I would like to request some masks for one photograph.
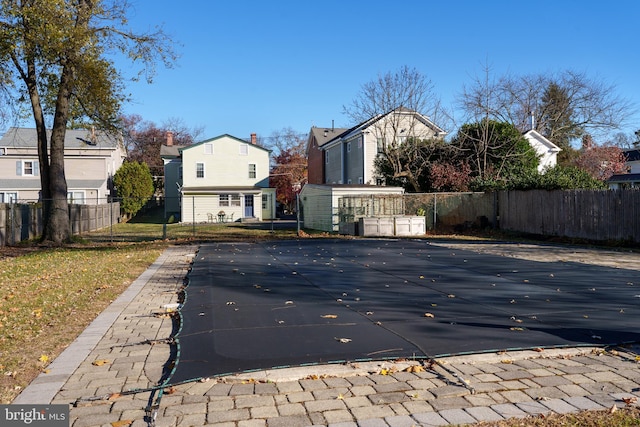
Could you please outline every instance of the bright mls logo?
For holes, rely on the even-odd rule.
[[[69,427],[69,405],[0,405],[0,425],[5,426],[12,426],[27,425],[53,427]]]

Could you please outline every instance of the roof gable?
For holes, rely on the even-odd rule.
[[[218,136],[204,140],[194,144],[178,148],[179,153],[180,152],[208,143],[210,143],[226,138],[238,143],[239,144],[245,144],[252,147],[265,151],[269,153],[272,151],[257,144],[252,144],[251,142],[238,138],[228,134],[223,134]]]
[[[414,116],[419,121],[439,135],[444,135],[447,133],[426,116],[416,111],[404,107],[400,107],[386,113],[378,115],[362,122],[348,129],[341,134],[326,142],[324,145],[328,145],[341,138],[347,138],[352,135],[362,132],[384,118],[392,114],[401,114]]]
[[[530,144],[534,143],[545,148],[549,151],[558,152],[562,151],[562,149],[535,130],[532,129],[524,133],[523,136],[528,140]]]

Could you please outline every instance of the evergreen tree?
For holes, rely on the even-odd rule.
[[[119,198],[121,198],[121,209],[129,218],[135,215],[146,204],[153,194],[154,191],[153,180],[150,170],[147,164],[134,161],[127,161],[118,170],[114,176],[114,183]]]

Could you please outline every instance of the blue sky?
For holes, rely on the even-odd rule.
[[[170,118],[178,118],[191,127],[204,127],[204,139],[226,133],[245,139],[254,132],[263,137],[288,126],[305,134],[312,125],[345,127],[351,124],[343,113],[343,106],[350,104],[363,84],[405,65],[416,69],[431,80],[445,107],[452,108],[464,85],[470,85],[489,66],[494,77],[506,74],[523,75],[574,70],[616,86],[620,95],[640,106],[640,61],[637,23],[640,19],[640,4],[633,0],[603,2],[562,0],[529,2],[525,1],[448,1],[407,0],[402,2],[341,0],[308,1],[200,0],[178,3],[166,0],[132,0],[130,25],[139,31],[160,23],[178,44],[179,58],[173,69],[159,68],[152,85],[140,82],[127,86],[135,102],[125,107],[126,114],[140,114],[144,119],[160,124]],[[640,129],[640,114],[636,114],[625,131]]]

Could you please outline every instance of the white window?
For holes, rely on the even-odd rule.
[[[248,144],[242,143],[241,143],[239,147],[239,154],[242,155],[248,155]]]
[[[358,183],[361,184],[363,184],[363,177],[359,177],[358,179]]]
[[[196,178],[204,178],[205,176],[205,170],[204,163],[199,162],[197,163],[196,164]]]
[[[359,137],[358,140],[358,148],[361,149],[363,144],[363,137]]]
[[[0,203],[13,203],[17,202],[17,193],[15,192],[0,192]]]
[[[256,164],[249,164],[249,178],[251,179],[255,179],[257,175],[256,168]]]
[[[350,179],[348,179],[347,182],[347,184],[352,184],[352,180]]]
[[[235,194],[220,194],[219,197],[219,206],[224,207],[239,207],[241,206],[241,202],[240,195]]]
[[[24,161],[18,160],[16,163],[16,175],[21,176],[39,176],[39,169],[38,171],[39,166],[37,161],[25,160]]]
[[[214,154],[214,148],[212,143],[208,143],[204,144],[204,154],[206,155],[210,155]]]
[[[262,209],[265,210],[268,208],[268,202],[269,196],[267,195],[262,195]]]
[[[84,204],[85,202],[85,195],[84,191],[69,191],[67,194],[68,203],[73,204]]]
[[[377,152],[379,153],[383,153],[385,148],[385,139],[383,138],[377,138]]]

